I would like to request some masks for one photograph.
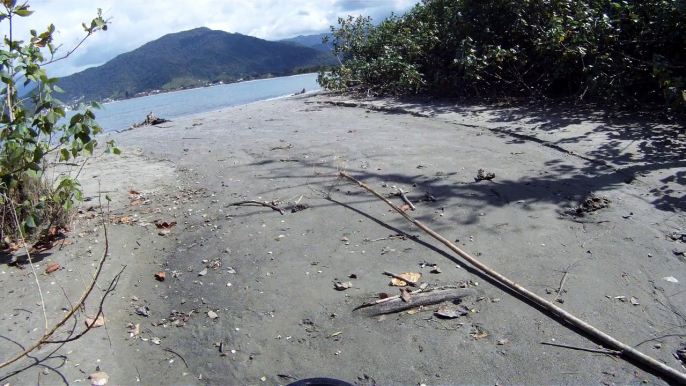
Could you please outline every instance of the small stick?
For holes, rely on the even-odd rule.
[[[276,150],[282,150],[289,149],[293,147],[292,144],[288,143],[290,144],[284,146],[280,146],[274,147],[270,149],[271,151]]]
[[[179,357],[184,363],[186,367],[187,369],[188,367],[188,365],[185,359],[179,354],[173,350],[169,348],[165,348],[164,350],[172,353]]]
[[[405,301],[401,299],[396,299],[376,305],[367,309],[372,315],[386,314],[398,312],[417,307],[440,303],[447,301],[452,301],[470,296],[476,296],[477,291],[469,288],[461,289],[441,290],[418,294],[410,297],[408,301]]]
[[[245,200],[247,201],[242,201],[228,204],[225,206],[231,206],[252,205],[258,205],[268,207],[276,211],[280,212],[281,216],[285,214],[284,210],[277,207],[271,204],[264,202],[252,200]]]
[[[409,205],[411,210],[413,211],[416,209],[414,205],[412,203],[406,196],[402,189],[398,188],[399,193],[402,200],[408,205]]]
[[[541,342],[541,344],[546,345],[565,348],[582,351],[605,354],[610,355],[622,355],[623,351],[604,349],[596,349],[580,347],[563,344],[546,342]]]
[[[195,137],[182,137],[182,139],[187,140],[200,140],[203,138]]]
[[[383,274],[389,276],[390,276],[399,280],[401,280],[407,283],[412,286],[416,287],[417,286],[417,282],[412,281],[399,275],[392,273],[388,271],[384,271]]]
[[[569,273],[569,271],[565,271],[563,277],[561,281],[555,297],[553,300],[553,301],[557,301],[562,292],[563,287],[567,277]]]

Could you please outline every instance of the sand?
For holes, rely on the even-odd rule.
[[[466,264],[370,194],[335,177],[342,169],[387,196],[401,187],[417,207],[411,214],[492,268],[607,333],[676,368],[684,370],[673,354],[683,346],[686,294],[686,243],[673,240],[686,232],[684,132],[640,117],[607,115],[562,108],[471,106],[423,101],[361,100],[319,94],[273,100],[184,118],[155,127],[141,128],[111,136],[124,150],[122,157],[104,156],[89,161],[81,175],[88,202],[84,202],[67,237],[73,244],[41,254],[35,261],[50,321],[57,320],[79,293],[103,250],[104,236],[100,223],[98,195],[108,222],[110,255],[99,285],[104,289],[121,267],[127,266],[115,291],[105,303],[106,327],[95,329],[75,343],[46,346],[0,372],[1,384],[88,384],[87,376],[99,369],[109,375],[109,385],[225,384],[283,384],[309,377],[330,377],[361,385],[550,384],[590,384],[667,383],[647,370],[615,357],[540,344],[545,341],[595,349],[599,345],[532,306]],[[377,317],[352,309],[382,293],[399,294],[382,271],[422,273],[420,281],[435,287],[467,282],[479,295],[462,300],[470,313],[455,319],[438,319],[435,306]],[[45,325],[31,270],[6,265],[6,256],[1,269],[0,351],[3,359],[39,337]],[[228,206],[243,199],[273,202],[286,210],[283,215],[266,207]],[[603,197],[609,204],[590,213],[576,210],[589,197]],[[161,237],[153,220],[179,223]],[[86,305],[86,316],[95,313],[101,290]],[[479,168],[496,175],[492,181],[475,181]],[[64,268],[50,275],[42,274],[48,264],[57,262]],[[140,323],[140,336],[131,337],[126,326]],[[333,287],[337,281],[353,285],[342,292]],[[164,283],[153,278],[158,270],[167,273]],[[149,307],[149,317],[136,314],[138,307]],[[82,329],[84,315],[80,313],[76,328]],[[296,203],[308,207],[292,213]]]

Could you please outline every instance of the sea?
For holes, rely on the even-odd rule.
[[[128,128],[132,125],[143,121],[151,111],[155,117],[173,120],[178,118],[256,102],[288,96],[300,92],[304,89],[308,92],[319,91],[320,87],[316,81],[318,74],[304,74],[300,75],[257,80],[186,90],[135,98],[103,104],[103,110],[94,110],[96,120],[103,129],[103,133],[117,132]],[[67,119],[75,112],[70,112]]]

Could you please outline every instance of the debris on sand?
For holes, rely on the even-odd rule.
[[[485,169],[479,169],[475,178],[476,183],[477,182],[485,180],[491,180],[495,178],[495,174],[493,173],[487,173],[483,170]]]
[[[146,116],[146,119],[142,122],[133,124],[133,125],[129,127],[129,130],[145,126],[152,126],[161,124],[166,123],[172,121],[162,118],[155,118],[152,111]]]
[[[607,197],[601,196],[597,196],[593,195],[583,201],[575,210],[578,215],[582,215],[585,213],[593,213],[601,209],[609,207],[609,205],[611,202]]]

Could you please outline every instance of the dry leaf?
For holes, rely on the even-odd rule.
[[[129,336],[136,338],[138,338],[138,337],[140,333],[140,324],[136,324],[131,327],[128,332],[132,335]]]
[[[137,206],[142,204],[142,201],[140,200],[135,200],[130,203],[131,206]]]
[[[339,291],[342,291],[347,289],[353,287],[353,284],[350,282],[343,283],[341,282],[335,282],[334,285],[335,289]]]
[[[443,318],[452,319],[465,315],[468,313],[464,308],[460,309],[454,306],[450,303],[442,303],[435,312],[435,315]]]
[[[173,221],[169,223],[156,221],[155,224],[157,228],[164,229],[168,229],[176,225],[178,223],[174,221]]]
[[[88,378],[91,380],[91,385],[94,386],[103,386],[107,384],[108,382],[109,376],[104,372],[95,372],[97,373],[90,374]]]
[[[640,305],[640,304],[639,300],[635,297],[632,296],[630,300],[631,304],[634,305]]]
[[[504,345],[509,343],[510,341],[510,339],[509,338],[505,338],[500,340],[496,343],[499,345]]]
[[[337,331],[339,332],[336,332],[330,335],[329,338],[335,337],[340,335],[344,332],[341,331]]]
[[[50,274],[60,269],[60,264],[50,264],[52,265],[48,265],[45,271],[46,274]]]
[[[94,219],[97,215],[94,213],[90,213],[84,218],[89,219]]]
[[[416,314],[416,313],[420,312],[420,308],[412,308],[414,309],[407,310],[406,313],[410,315]]]
[[[135,190],[131,190],[128,192],[132,195],[140,195],[140,192],[139,192]]]
[[[476,332],[471,334],[469,334],[477,340],[487,337],[489,334],[485,332],[479,333],[480,332]]]
[[[163,281],[162,282],[166,280],[166,273],[164,271],[160,271],[155,274],[155,278],[159,281]]]
[[[105,324],[105,320],[104,315],[101,314],[97,319],[90,318],[86,318],[85,321],[86,326],[92,328],[97,328],[102,326]]]
[[[400,290],[401,294],[400,296],[403,301],[405,302],[409,302],[411,297],[410,292],[410,291],[405,288],[401,288]]]
[[[170,229],[161,229],[158,233],[158,235],[162,236],[166,236],[170,234],[171,233]]]
[[[219,315],[215,312],[210,310],[207,314],[208,316],[209,317],[214,320],[215,319],[219,317]]]
[[[406,204],[399,208],[403,211],[404,212],[405,212],[411,209],[409,205]]]
[[[400,276],[411,281],[416,283],[421,277],[421,273],[415,273],[411,272],[409,273],[405,273],[398,275]],[[408,283],[402,280],[396,278],[392,278],[391,281],[391,285],[396,286],[406,286],[409,284]]]
[[[127,223],[131,221],[131,217],[127,216],[120,218],[119,223]]]

